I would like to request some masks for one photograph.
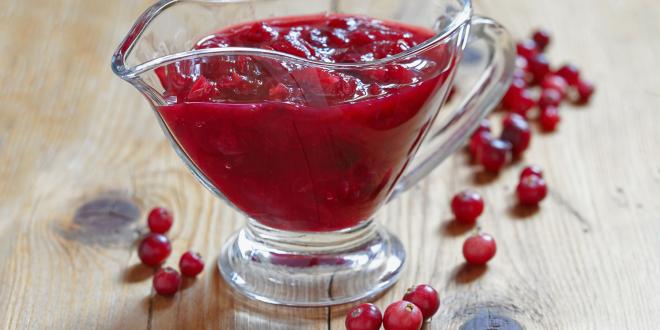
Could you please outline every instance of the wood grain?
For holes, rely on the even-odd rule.
[[[386,207],[379,218],[402,239],[410,254],[408,267],[399,283],[376,302],[382,309],[412,283],[430,282],[441,291],[443,306],[428,329],[481,329],[488,323],[515,330],[516,323],[527,329],[654,329],[660,322],[660,181],[659,78],[655,58],[660,52],[660,6],[653,0],[556,1],[478,0],[476,10],[497,19],[518,36],[526,35],[534,26],[545,26],[555,35],[550,58],[561,62],[568,59],[580,65],[586,75],[597,82],[597,95],[588,108],[565,108],[559,134],[537,135],[525,159],[493,180],[477,173],[464,154],[456,154],[416,188]],[[210,261],[205,274],[172,299],[152,296],[149,270],[139,265],[133,240],[144,230],[144,212],[154,205],[169,205],[178,219],[171,233],[175,256],[192,247],[212,261],[225,238],[241,225],[243,218],[217,200],[199,185],[168,146],[140,94],[111,74],[108,61],[115,45],[149,1],[99,0],[21,1],[1,0],[0,56],[0,250],[0,328],[166,329],[171,328],[271,329],[342,329],[346,307],[303,309],[276,307],[252,302],[231,293]],[[473,185],[484,194],[487,204],[482,226],[498,240],[498,256],[485,268],[464,267],[459,248],[470,230],[452,225],[447,202],[454,191]],[[540,210],[517,210],[512,195],[518,171],[527,161],[545,166],[552,192]]]

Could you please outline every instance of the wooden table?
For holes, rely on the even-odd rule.
[[[212,264],[224,240],[242,224],[244,218],[217,200],[190,175],[165,140],[144,99],[133,88],[113,75],[109,67],[110,54],[139,13],[145,9],[150,1],[104,0],[16,1],[2,0],[0,95],[0,328],[80,328],[152,329],[217,327],[224,329],[342,329],[346,307],[303,309],[276,307],[252,302],[232,294]],[[597,84],[597,95],[588,108],[564,107],[560,133],[536,136],[524,162],[516,164],[491,183],[482,185],[462,153],[451,158],[415,189],[387,206],[380,219],[402,239],[409,253],[409,263],[399,283],[376,302],[382,309],[412,283],[429,282],[440,290],[444,305],[428,328],[455,329],[475,318],[481,321],[513,319],[528,329],[653,329],[660,323],[660,129],[660,85],[657,57],[660,52],[660,7],[654,0],[607,1],[569,1],[478,0],[476,10],[499,20],[517,36],[527,35],[533,27],[544,26],[554,33],[551,60],[576,62]],[[175,257],[188,248],[200,251],[210,262],[204,274],[171,300],[151,295],[151,270],[139,265],[134,242],[144,228],[145,211],[156,204],[170,207],[178,218],[171,233]],[[481,226],[498,239],[498,254],[485,270],[466,269],[459,249],[468,232],[452,225],[448,201],[453,192],[474,185],[488,202]],[[519,170],[527,161],[545,166],[551,193],[538,213],[520,214],[512,194]]]

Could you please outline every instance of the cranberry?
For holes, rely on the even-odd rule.
[[[463,254],[466,261],[470,264],[477,265],[481,265],[485,264],[493,258],[496,253],[496,243],[491,235],[483,233],[470,236],[463,244]]]
[[[531,92],[526,88],[526,84],[523,80],[519,79],[514,79],[508,90],[504,96],[502,100],[503,106],[508,109],[515,113],[525,116],[530,109],[534,106],[536,102],[533,97]]]
[[[544,179],[540,176],[532,174],[521,178],[516,190],[519,202],[525,205],[536,205],[546,197],[547,193],[547,187]]]
[[[278,51],[299,57],[304,58],[312,58],[311,52],[303,43],[303,41],[285,37],[276,39],[270,46],[274,50]]]
[[[473,224],[479,216],[483,212],[484,204],[482,197],[477,192],[470,190],[465,190],[455,195],[451,202],[451,208],[456,220],[463,223]]]
[[[148,216],[147,222],[151,232],[154,233],[164,234],[170,229],[173,223],[173,217],[171,213],[167,209],[160,207],[156,207],[151,210]]]
[[[514,113],[506,116],[503,121],[503,128],[501,136],[501,140],[508,141],[512,146],[512,151],[514,156],[519,156],[528,148],[531,140],[531,131],[527,120],[523,117]]]
[[[469,146],[469,150],[471,155],[476,159],[478,157],[479,151],[484,145],[490,142],[493,138],[491,133],[487,131],[477,131],[471,138]]]
[[[515,64],[516,69],[518,69],[523,71],[527,71],[529,70],[529,66],[528,62],[526,58],[520,55],[516,55]]]
[[[521,171],[520,178],[521,179],[529,175],[536,175],[540,177],[543,177],[543,171],[541,167],[537,165],[531,165],[527,166]]]
[[[247,41],[255,43],[265,43],[270,42],[276,38],[278,34],[273,28],[269,26],[265,23],[261,22],[262,23],[255,23],[242,33],[242,38]]]
[[[376,330],[380,329],[382,322],[382,315],[379,309],[374,305],[370,303],[366,303],[354,307],[346,314],[345,324],[346,330]]]
[[[557,90],[553,88],[549,89],[543,89],[540,94],[538,104],[540,108],[544,108],[550,106],[554,107],[559,106],[562,100],[562,94]]]
[[[412,82],[415,76],[415,74],[410,70],[401,65],[387,65],[387,75],[388,81],[392,83],[405,84]]]
[[[594,92],[594,87],[592,83],[588,81],[584,80],[580,80],[576,87],[576,89],[578,96],[576,103],[580,104],[584,104],[588,103],[591,97]]]
[[[401,300],[403,301],[397,301],[389,305],[385,311],[383,325],[386,330],[417,330],[421,329],[423,322],[423,316],[419,308],[414,304],[410,302]]]
[[[477,157],[480,163],[484,168],[486,170],[492,172],[497,172],[502,169],[503,166],[510,161],[512,146],[510,142],[499,139],[491,139],[478,150]]]
[[[539,51],[536,44],[533,40],[529,39],[527,39],[520,42],[516,45],[516,48],[517,54],[523,57],[529,61],[539,53]]]
[[[542,29],[540,29],[535,31],[532,37],[536,44],[538,49],[542,52],[546,49],[550,42],[550,34],[546,31]]]
[[[549,132],[554,131],[561,120],[558,108],[555,106],[548,106],[540,109],[539,122],[541,127],[543,131]]]
[[[180,286],[181,282],[181,278],[179,273],[174,269],[170,267],[166,267],[158,270],[153,278],[153,287],[158,294],[163,295],[171,295],[175,294],[178,290]]]
[[[192,277],[196,276],[203,271],[204,265],[203,259],[199,253],[188,251],[181,256],[179,264],[179,268],[181,272],[185,276]]]
[[[380,95],[382,92],[382,88],[377,84],[372,84],[368,87],[368,91],[370,95]]]
[[[138,255],[144,265],[155,267],[159,265],[167,259],[171,252],[171,245],[166,236],[156,233],[151,233],[142,240],[138,248]]]
[[[555,72],[555,74],[563,78],[568,85],[572,86],[576,86],[580,80],[580,76],[579,71],[576,67],[570,64],[565,64],[559,69]]]
[[[528,70],[524,70],[519,68],[515,68],[512,75],[514,80],[521,80],[525,83],[527,84],[531,84],[533,82],[533,78],[532,74]]]
[[[436,313],[440,306],[440,300],[439,296],[437,292],[434,288],[429,285],[421,284],[408,289],[403,298],[404,301],[410,302],[417,306],[420,310],[423,316],[424,320],[426,320],[430,318]]]
[[[532,74],[535,82],[541,82],[545,76],[551,72],[549,61],[545,55],[540,53],[529,59],[529,67]]]
[[[545,90],[548,89],[553,89],[557,90],[560,94],[562,99],[564,98],[567,92],[567,88],[568,86],[563,78],[557,75],[553,74],[549,74],[544,77],[541,83],[541,88]]]
[[[269,89],[269,97],[271,100],[280,101],[284,100],[289,97],[290,93],[289,89],[283,84],[281,83],[277,83],[277,84]]]

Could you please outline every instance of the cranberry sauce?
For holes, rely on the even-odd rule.
[[[438,108],[440,100],[437,91],[446,79],[454,60],[447,48],[438,47],[402,64],[389,64],[374,69],[344,68],[335,70],[312,66],[301,61],[242,55],[205,57],[163,66],[156,70],[170,104],[157,108],[172,134],[190,158],[209,180],[236,206],[265,225],[280,229],[299,231],[330,231],[351,227],[369,218],[384,201],[409,161]],[[418,44],[433,36],[432,31],[359,17],[322,15],[313,17],[297,17],[235,26],[202,39],[197,45],[197,49],[230,46],[270,49],[313,60],[330,63],[368,62],[394,55]]]

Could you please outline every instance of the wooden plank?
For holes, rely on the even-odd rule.
[[[109,71],[109,55],[129,26],[150,1],[95,1],[67,0],[38,3],[2,0],[0,79],[0,235],[0,328],[132,328],[341,329],[347,306],[313,309],[283,308],[252,302],[231,293],[212,265],[224,239],[241,225],[242,217],[223,205],[197,183],[167,144],[143,98]],[[660,53],[660,12],[652,0],[531,2],[518,0],[476,1],[477,11],[499,19],[518,37],[538,26],[548,27],[556,39],[550,50],[551,59],[574,61],[597,83],[597,95],[588,108],[565,107],[559,134],[536,135],[526,158],[486,185],[463,153],[455,155],[421,185],[384,208],[379,219],[399,235],[410,253],[408,266],[400,282],[376,302],[382,309],[412,283],[429,282],[442,291],[443,307],[428,328],[437,329],[475,328],[476,323],[495,322],[511,326],[506,317],[529,329],[652,329],[659,321],[660,227],[660,134],[656,127],[660,114],[655,107],[660,100],[654,55]],[[152,296],[149,270],[139,265],[133,240],[144,230],[144,212],[154,205],[168,205],[178,218],[171,233],[175,256],[190,248],[200,251],[210,262],[205,274],[172,299]],[[473,269],[464,267],[459,249],[468,231],[451,225],[447,203],[453,191],[475,185],[488,201],[482,227],[498,239],[498,255],[486,269]],[[544,165],[552,193],[538,212],[526,213],[515,208],[512,195],[518,170],[526,161]]]

